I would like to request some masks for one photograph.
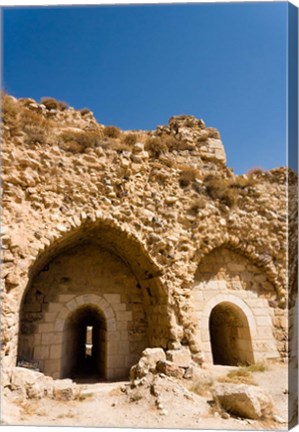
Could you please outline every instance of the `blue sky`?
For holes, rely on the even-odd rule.
[[[123,129],[153,129],[159,124],[166,124],[172,115],[189,114],[204,119],[206,125],[215,127],[220,131],[228,157],[228,164],[238,175],[254,167],[270,168],[285,165],[286,121],[286,78],[287,2],[270,3],[197,4],[71,7],[5,8],[3,12],[3,88],[17,97],[32,97],[38,100],[43,96],[52,96],[65,101],[76,108],[89,107],[100,123],[117,125]]]

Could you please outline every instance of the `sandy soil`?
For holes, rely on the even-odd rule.
[[[287,429],[286,418],[287,420],[288,383],[287,366],[280,364],[274,364],[266,372],[253,372],[253,378],[258,385],[268,391],[272,397],[274,404],[274,413],[281,419],[277,422],[273,421],[263,422],[230,417],[222,418],[221,414],[211,406],[211,396],[208,392],[201,396],[185,389],[182,385],[186,380],[177,382],[173,379],[171,383],[166,380],[160,399],[164,409],[158,409],[156,398],[145,388],[136,389],[132,393],[129,387],[129,383],[122,382],[93,384],[81,384],[81,396],[76,400],[64,402],[47,399],[22,401],[18,396],[7,390],[3,395],[2,408],[2,424],[11,425],[71,426],[110,427],[155,428],[234,429],[278,429],[283,430]],[[229,371],[236,368],[221,366],[211,366],[206,370],[212,373],[215,382]],[[190,388],[190,383],[185,385]]]

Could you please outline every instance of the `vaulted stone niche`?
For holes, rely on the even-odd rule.
[[[167,311],[167,298],[158,277],[158,270],[135,241],[125,236],[123,232],[109,228],[89,227],[67,237],[49,254],[38,262],[22,301],[20,316],[18,352],[18,359],[36,362],[41,371],[55,378],[69,377],[83,381],[124,378],[128,376],[130,367],[137,362],[143,349],[150,346],[167,346],[169,327]]]
[[[213,360],[213,364],[232,365],[250,364],[254,362],[252,344],[248,321],[243,311],[235,305],[228,302],[223,302],[214,307],[210,315],[209,322],[209,327]]]
[[[287,334],[287,328],[276,328],[277,316],[282,312],[273,306],[277,297],[274,287],[268,279],[263,269],[237,251],[222,247],[218,247],[202,259],[195,275],[193,290],[193,295],[199,330],[198,335],[202,348],[205,360],[219,364],[234,364],[251,363],[267,359],[273,359],[285,356],[284,346],[279,345],[282,338]]]

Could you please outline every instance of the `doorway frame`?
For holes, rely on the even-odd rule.
[[[239,308],[243,313],[247,319],[248,325],[252,346],[252,353],[254,362],[258,361],[258,357],[255,351],[253,342],[257,339],[257,328],[255,319],[253,314],[251,310],[247,304],[243,300],[236,296],[229,294],[218,294],[210,299],[205,306],[201,316],[201,320],[200,327],[201,333],[202,345],[205,361],[209,363],[213,364],[213,359],[211,341],[209,325],[210,318],[212,310],[218,305],[222,303],[230,303]]]
[[[42,372],[53,377],[55,379],[59,379],[63,378],[63,355],[64,333],[65,325],[69,317],[78,309],[84,306],[90,306],[96,308],[102,315],[106,323],[106,364],[105,379],[112,380],[118,377],[118,372],[123,366],[124,360],[129,354],[129,347],[128,334],[127,330],[120,332],[118,329],[120,324],[127,329],[127,321],[130,317],[125,317],[123,322],[118,321],[112,306],[105,298],[95,294],[71,295],[62,295],[58,295],[58,301],[49,305],[49,312],[44,314],[44,319],[38,324],[37,334],[41,336],[46,335],[48,339],[54,342],[43,345],[35,345],[34,350],[34,359],[42,362],[44,366]],[[119,345],[121,340],[121,353],[116,355],[119,351],[115,349],[115,345]],[[114,300],[120,301],[117,295]]]

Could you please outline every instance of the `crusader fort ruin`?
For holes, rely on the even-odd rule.
[[[158,347],[173,352],[187,351],[198,365],[209,363],[229,365],[250,364],[263,360],[288,360],[288,306],[294,306],[296,287],[296,237],[293,249],[287,250],[288,230],[295,232],[296,202],[289,198],[289,214],[287,203],[287,178],[290,198],[296,194],[296,177],[284,167],[265,171],[258,169],[237,177],[226,165],[226,154],[218,131],[192,116],[173,116],[166,126],[159,126],[153,131],[121,131],[117,127],[100,125],[88,109],[78,111],[50,98],[38,103],[31,99],[17,99],[4,94],[3,105],[3,150],[2,279],[2,371],[4,386],[16,365],[33,364],[44,374],[55,379],[93,377],[99,381],[127,379],[131,367],[137,363],[144,348]]]

